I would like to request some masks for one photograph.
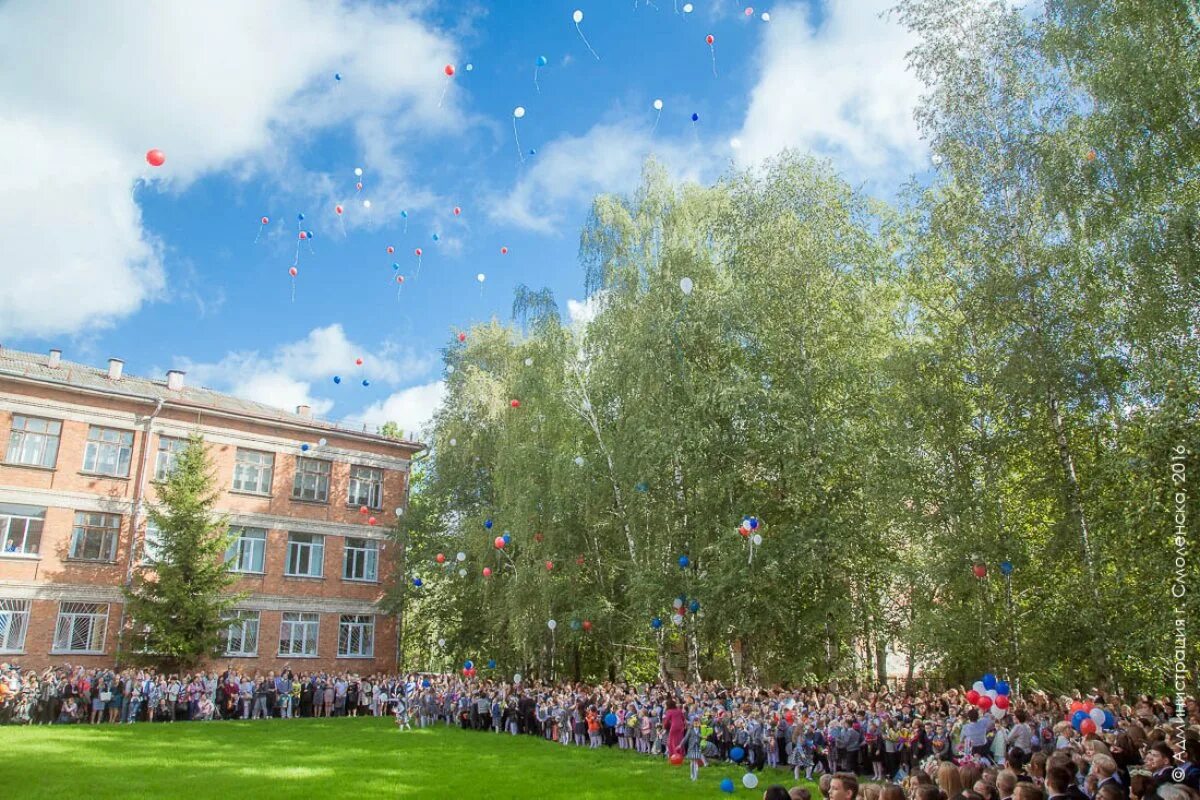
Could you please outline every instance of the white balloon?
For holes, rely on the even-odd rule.
[[[673,608],[677,609],[681,608],[683,604],[683,600],[678,598],[673,599]]]
[[[934,153],[931,157],[931,161],[934,167],[940,166],[943,160],[941,154]]]
[[[583,466],[584,460],[582,456],[577,456],[574,460],[575,466]]]
[[[769,22],[771,18],[769,12],[762,12],[761,17],[762,21],[767,22]]]
[[[660,99],[655,99],[653,103],[653,107],[657,110],[662,110],[663,106],[663,101]]]
[[[997,720],[1001,719],[1006,715],[1006,710],[1001,708],[996,705],[992,705],[989,710],[989,713]]]
[[[584,17],[583,11],[579,10],[575,10],[573,13],[573,21],[577,24],[581,23]]]
[[[360,167],[356,168],[355,167],[354,174],[360,178],[363,174],[363,169]]]
[[[371,208],[371,201],[369,200],[364,200],[363,203],[363,207],[367,209]]]
[[[465,552],[457,552],[456,559],[457,561],[462,562],[466,560],[466,556]]]
[[[456,446],[457,442],[456,438],[451,438],[448,443],[452,446]]]
[[[514,109],[513,114],[515,118],[519,119],[524,117],[526,112],[524,107],[519,106]]]
[[[693,280],[689,277],[684,277],[680,279],[679,285],[682,292],[686,295],[690,295],[694,287]]]
[[[694,8],[691,3],[686,3],[682,8],[683,12],[689,14],[693,12]]]
[[[550,619],[547,623],[548,628],[552,631],[556,630],[557,624],[555,619]]]
[[[458,572],[459,576],[462,577],[466,577],[467,575],[467,570],[463,568],[460,568]]]
[[[520,684],[522,681],[522,676],[518,673],[513,675],[513,684]]]
[[[465,67],[466,71],[470,72],[473,71],[474,67],[473,63],[467,63]]]
[[[763,540],[761,534],[754,534],[752,537],[753,544],[757,546],[762,544]]]
[[[986,691],[986,688],[983,683],[982,680],[978,680],[972,685],[972,689],[978,693],[983,695]]]
[[[445,647],[446,641],[444,638],[439,638],[438,643],[439,647]]]
[[[403,515],[404,511],[403,507],[397,507],[395,510],[395,516],[399,517]]]
[[[320,447],[324,447],[328,445],[327,439],[323,438],[321,438],[318,443]]]
[[[742,141],[739,137],[734,137],[729,140],[729,144],[731,148],[737,150],[742,147]]]
[[[752,772],[748,772],[743,776],[742,781],[745,788],[750,789],[756,788],[758,784],[758,777]]]
[[[672,622],[677,626],[683,624],[683,616],[679,614],[672,615]]]
[[[486,276],[484,273],[481,273],[477,274],[476,279],[478,282],[482,283],[486,280]]]
[[[1103,728],[1105,718],[1103,710],[1098,708],[1094,708],[1089,712],[1089,716],[1099,730]]]
[[[531,367],[533,364],[533,359],[531,358],[527,358],[523,361],[526,367]]]
[[[448,365],[447,368],[447,372],[451,374],[455,372],[455,368],[454,365]]]
[[[994,700],[999,695],[995,689],[986,690],[986,694],[990,699]]]

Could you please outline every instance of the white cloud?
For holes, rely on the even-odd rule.
[[[297,173],[288,147],[297,136],[350,120],[376,179],[389,175],[401,187],[405,160],[380,142],[401,132],[450,126],[459,117],[453,88],[439,108],[445,80],[440,66],[455,59],[455,43],[420,20],[409,7],[296,0],[211,0],[201,3],[70,2],[15,0],[0,5],[0,52],[11,54],[0,73],[0,150],[13,156],[0,173],[0,237],[6,253],[0,264],[0,335],[45,336],[106,326],[160,295],[166,282],[162,249],[144,230],[133,192],[139,178],[150,182],[145,190],[177,190],[216,170],[233,169],[244,178],[262,169],[276,177]],[[150,147],[164,150],[167,165],[154,171],[142,159]],[[376,216],[390,213],[398,199],[381,194]],[[29,52],[36,42],[37,57],[15,57]]]
[[[297,405],[310,405],[317,416],[327,415],[335,406],[335,397],[343,398],[358,387],[363,379],[393,385],[424,376],[433,368],[435,361],[431,356],[422,356],[389,343],[374,351],[349,340],[340,324],[333,324],[326,327],[313,329],[303,339],[282,345],[265,355],[255,351],[231,352],[216,363],[197,363],[178,358],[176,365],[187,372],[190,382],[292,411]],[[334,375],[343,379],[339,385],[332,382]],[[365,363],[360,367],[354,362],[359,358]],[[319,382],[322,389],[313,388]]]
[[[604,289],[593,294],[583,301],[568,299],[567,304],[568,316],[572,323],[578,326],[585,326],[593,320],[601,310],[605,298]]]
[[[492,220],[544,233],[551,233],[566,222],[569,214],[590,201],[597,193],[631,191],[637,186],[645,159],[650,153],[663,163],[677,180],[699,180],[717,164],[713,154],[698,141],[667,140],[660,134],[656,140],[650,136],[654,119],[648,115],[646,120],[598,124],[581,136],[566,136],[552,141],[540,149],[511,192],[501,197],[492,198],[488,212]]]
[[[772,8],[761,59],[761,76],[753,91],[740,138],[742,146],[735,151],[742,165],[754,164],[791,146],[830,157],[838,167],[857,177],[892,180],[919,166],[926,152],[912,115],[921,91],[919,80],[906,69],[905,56],[916,40],[895,21],[879,15],[895,4],[894,0],[825,0],[818,27],[811,26],[808,6],[799,2]]]
[[[446,385],[441,380],[400,390],[379,402],[369,406],[360,413],[350,417],[347,422],[355,424],[365,424],[370,428],[378,427],[387,422],[396,422],[403,431],[415,432],[419,435],[428,428],[434,413],[443,400]]]

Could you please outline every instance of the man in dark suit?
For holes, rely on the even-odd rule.
[[[1070,771],[1065,767],[1060,765],[1048,766],[1046,772],[1045,782],[1048,793],[1048,800],[1075,800],[1069,791],[1074,785],[1074,781]]]
[[[1105,785],[1110,785],[1120,792],[1122,797],[1128,797],[1128,789],[1118,778],[1118,768],[1115,760],[1109,755],[1098,753],[1092,757],[1092,768],[1097,780],[1095,790],[1097,794]]]

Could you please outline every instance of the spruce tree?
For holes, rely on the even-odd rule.
[[[227,591],[236,578],[225,567],[224,556],[230,541],[227,523],[212,512],[218,496],[202,437],[193,435],[185,449],[177,454],[173,470],[162,480],[154,482],[158,503],[148,506],[147,518],[159,530],[155,561],[138,565],[131,585],[125,589],[127,615],[131,623],[127,631],[128,655],[135,660],[175,671],[191,668],[220,655],[222,615],[242,598]]]

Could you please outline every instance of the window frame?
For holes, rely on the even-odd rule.
[[[320,614],[316,612],[285,611],[281,612],[278,655],[282,657],[297,658],[318,658],[319,653]],[[298,640],[295,635],[298,630],[304,635]],[[308,648],[310,641],[309,632],[313,633],[311,639],[311,653]],[[286,640],[284,634],[285,628],[289,634]],[[299,642],[301,649],[297,650],[295,644]],[[285,640],[288,644],[288,649],[284,648]]]
[[[347,506],[355,508],[366,507],[373,510],[383,510],[384,470],[381,468],[364,465],[351,464],[347,486]],[[355,474],[357,470],[370,471],[375,476],[364,477]],[[362,490],[363,484],[366,486],[365,499]]]
[[[159,434],[158,439],[155,458],[154,481],[162,481],[169,477],[175,466],[175,458],[189,445],[189,438],[167,436]],[[164,461],[169,458],[170,462],[168,469],[164,471]]]
[[[238,447],[235,452],[235,460],[233,477],[230,486],[230,491],[245,494],[270,497],[273,487],[275,456],[275,452]],[[256,488],[248,488],[238,485],[240,472],[253,468],[257,476],[255,484]],[[261,461],[254,464],[247,464],[241,460],[244,454],[267,457],[267,462],[265,466]],[[265,488],[262,489],[264,472],[266,475]]]
[[[284,569],[284,577],[320,579],[324,578],[323,566],[325,553],[325,535],[299,532],[289,532]],[[307,561],[308,571],[304,572],[294,571],[293,566],[298,566],[302,559]],[[299,541],[296,537],[308,537],[309,541]],[[311,572],[314,565],[318,568],[318,573]]]
[[[134,445],[136,441],[135,431],[98,425],[89,425],[85,445],[81,472],[85,474],[122,479],[129,479]],[[116,448],[115,472],[104,471],[104,463],[101,459],[101,453],[108,448]],[[106,434],[116,434],[118,438],[116,442],[106,440]],[[98,438],[93,438],[94,433],[98,434]],[[124,442],[127,436],[129,443]],[[93,464],[89,467],[90,459]],[[120,471],[123,465],[124,471]]]
[[[261,623],[261,611],[241,609],[235,609],[225,613],[222,620],[226,623],[222,628],[220,634],[223,657],[257,657],[260,639]],[[234,650],[229,647],[229,643],[233,640],[231,633],[235,627],[240,628],[239,638],[240,646],[239,650]],[[252,638],[253,648],[248,650],[245,645],[248,638]]]
[[[293,501],[324,504],[329,504],[333,462],[328,460],[297,456],[296,459],[291,497]],[[306,491],[304,484],[309,477],[315,479],[315,484],[311,493],[313,497],[305,497]],[[323,467],[323,471],[319,469],[313,470],[304,468],[313,465],[319,465]],[[323,498],[318,496],[321,491],[323,481]]]
[[[375,614],[341,614],[339,618],[337,658],[374,659],[375,628]],[[352,637],[357,630],[358,646],[355,651],[351,650]]]
[[[379,579],[379,557],[380,549],[378,541],[359,537],[345,537],[343,544],[343,565],[342,580],[366,583],[377,583]],[[351,566],[362,566],[362,577],[351,574]],[[368,566],[370,570],[368,575]]]
[[[147,515],[143,532],[139,557],[139,563],[146,565],[155,565],[161,562],[159,550],[161,543],[159,539],[161,531]],[[151,536],[153,530],[155,535]]]
[[[60,601],[51,648],[51,654],[104,654],[109,614],[111,609],[109,603],[100,603]],[[88,619],[88,649],[78,649],[71,646],[74,641],[74,625],[84,619]],[[61,646],[65,619],[69,619],[68,628],[69,635],[65,647]],[[98,632],[99,643],[92,641]],[[96,610],[85,611],[83,607],[90,607]]]
[[[13,413],[11,419],[9,440],[6,447],[4,464],[55,470],[61,442],[63,421],[23,414]],[[24,452],[27,440],[34,437],[43,440],[39,449],[40,458],[36,463],[13,457],[15,453],[18,457]],[[28,421],[44,422],[48,432],[29,432]],[[46,445],[52,441],[52,456],[49,463],[45,463],[47,453],[51,450]],[[48,429],[57,426],[57,432],[51,434]],[[24,423],[21,429],[17,427],[18,419]]]
[[[40,558],[40,547],[45,526],[46,507],[0,503],[0,557],[36,559]],[[21,549],[7,552],[7,544],[13,533],[13,523],[16,519],[24,521],[21,537]],[[33,552],[26,551],[30,535],[30,529],[35,521],[37,525],[36,537],[37,545]],[[40,516],[34,512],[40,511]]]
[[[68,560],[101,563],[115,563],[121,533],[122,521],[122,515],[104,512],[76,511],[68,551]],[[100,557],[92,558],[78,554],[78,550],[86,550],[86,538],[89,532],[100,531],[101,538],[101,550],[107,537],[111,536],[111,543],[109,547],[107,556],[102,552]],[[86,520],[90,517],[100,517],[116,521],[116,525],[89,524]],[[83,533],[82,545],[78,546],[81,529]],[[81,515],[85,521],[80,523]]]
[[[9,654],[19,654],[23,653],[30,620],[32,601],[28,599],[24,599],[0,597],[0,620],[7,619],[7,623],[0,626],[0,653]],[[12,642],[15,633],[18,641]]]
[[[231,573],[265,575],[267,535],[267,529],[248,526],[239,526],[230,530],[238,533],[226,551],[224,562]],[[246,549],[243,545],[243,541],[261,542],[259,548],[251,548],[251,552],[257,549],[259,569],[244,569],[240,566],[245,559]],[[260,536],[246,534],[252,532],[262,533]]]

